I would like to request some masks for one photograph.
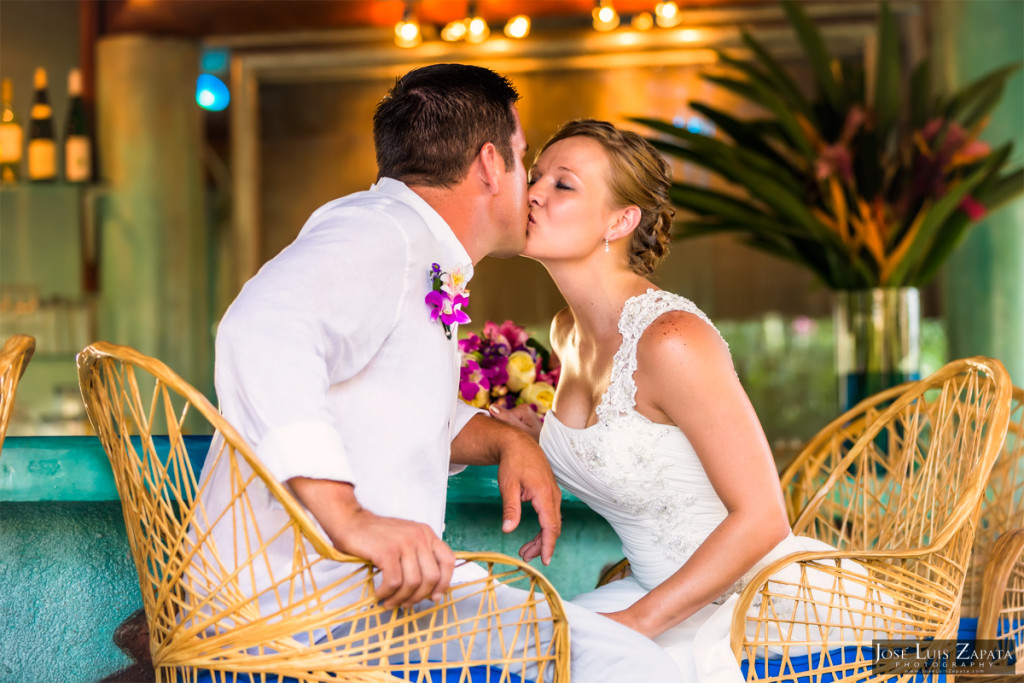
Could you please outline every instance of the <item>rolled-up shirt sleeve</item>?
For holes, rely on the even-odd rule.
[[[280,482],[298,476],[358,483],[329,403],[330,387],[353,377],[373,358],[396,325],[408,287],[408,242],[396,223],[372,209],[326,205],[309,219],[299,238],[266,265],[248,282],[219,324],[216,345],[216,388],[222,412],[249,442],[262,462]]]

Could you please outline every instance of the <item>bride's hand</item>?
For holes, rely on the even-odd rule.
[[[500,421],[523,430],[529,434],[535,441],[539,441],[539,436],[542,424],[541,420],[535,409],[528,404],[520,404],[511,409],[503,409],[496,405],[490,405],[489,412],[494,418]]]

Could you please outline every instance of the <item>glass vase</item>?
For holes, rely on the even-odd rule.
[[[920,378],[920,294],[917,288],[874,288],[863,290],[846,290],[837,292],[835,319],[836,363],[839,388],[839,408],[842,413],[867,397],[898,384]]]

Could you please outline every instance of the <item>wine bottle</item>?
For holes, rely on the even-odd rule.
[[[22,160],[23,146],[23,129],[14,111],[12,103],[12,84],[10,78],[3,78],[0,84],[0,184],[10,184],[18,182],[20,175],[20,165]]]
[[[56,148],[53,126],[53,111],[49,101],[47,90],[47,74],[44,68],[40,67],[35,70],[34,79],[35,92],[31,115],[27,160],[28,164],[28,177],[30,181],[54,181],[57,175]]]
[[[70,183],[81,183],[91,180],[92,157],[92,146],[89,134],[85,108],[82,98],[82,78],[80,69],[74,68],[69,72],[68,85],[69,105],[65,129],[64,148],[64,179]]]

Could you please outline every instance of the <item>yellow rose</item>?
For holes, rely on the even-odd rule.
[[[538,415],[543,415],[550,410],[553,404],[555,389],[550,383],[544,382],[535,382],[523,389],[519,397],[519,403],[529,403],[536,406]]]
[[[525,387],[533,383],[536,377],[536,371],[535,362],[532,356],[526,351],[515,351],[509,356],[507,369],[508,377],[507,385],[509,390],[513,392],[521,391]]]
[[[490,393],[488,389],[480,388],[480,389],[472,401],[467,403],[476,408],[487,408],[490,403]]]

